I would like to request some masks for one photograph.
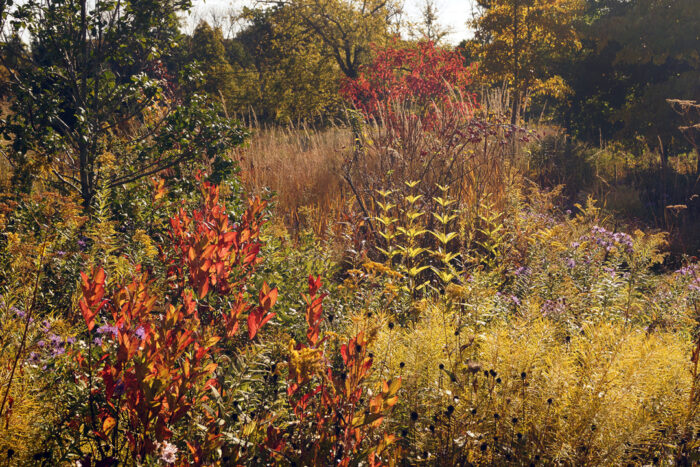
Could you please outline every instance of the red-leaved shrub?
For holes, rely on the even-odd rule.
[[[247,300],[245,290],[259,257],[259,231],[264,203],[254,199],[238,223],[233,224],[219,198],[218,187],[205,183],[203,187],[203,205],[189,214],[183,209],[171,219],[170,242],[161,246],[162,257],[168,266],[166,279],[159,282],[137,268],[137,276],[126,284],[106,285],[107,279],[104,269],[96,268],[91,275],[82,274],[82,296],[79,305],[89,333],[87,351],[75,354],[81,371],[78,377],[88,386],[87,408],[72,427],[87,426],[93,449],[82,464],[115,465],[122,463],[122,456],[145,462],[151,457],[159,457],[169,463],[203,463],[207,455],[194,439],[185,441],[193,457],[177,459],[177,447],[170,443],[175,425],[185,420],[191,409],[207,399],[209,389],[216,384],[212,376],[217,367],[215,357],[221,342],[235,335],[241,318],[247,313],[248,338],[253,339],[261,327],[275,315],[269,311],[277,299],[277,291],[264,284],[254,304]],[[213,303],[233,303],[229,308],[219,308],[207,305],[211,294],[219,296]],[[206,311],[211,319],[205,323],[199,316]]]

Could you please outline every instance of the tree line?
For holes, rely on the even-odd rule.
[[[340,118],[346,104],[340,92],[344,82],[358,78],[379,51],[386,48],[416,48],[420,41],[444,41],[434,2],[424,3],[422,22],[407,34],[400,4],[390,0],[271,0],[229,15],[224,20],[239,26],[223,32],[221,17],[211,25],[202,20],[190,35],[183,32],[179,19],[193,7],[188,0],[127,1],[123,0],[31,0],[15,4],[10,0],[0,0],[0,23],[3,33],[0,76],[4,101],[0,131],[4,138],[1,154],[12,163],[17,186],[29,186],[39,173],[67,189],[80,193],[88,206],[97,186],[114,186],[200,156],[200,148],[210,157],[227,145],[242,139],[241,129],[230,117],[248,115],[269,123]],[[658,150],[663,156],[690,149],[698,131],[691,108],[681,118],[668,99],[684,102],[700,101],[700,11],[692,0],[477,0],[471,22],[474,35],[455,47],[467,64],[479,67],[469,91],[505,86],[510,92],[509,108],[511,124],[535,118],[555,123],[582,141],[620,140],[630,148]]]

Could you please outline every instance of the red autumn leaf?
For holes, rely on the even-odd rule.
[[[274,305],[277,299],[278,295],[278,288],[270,289],[267,283],[263,283],[263,285],[259,295],[259,301],[262,307],[268,310]]]
[[[369,118],[378,118],[383,111],[392,117],[392,108],[395,103],[411,104],[418,118],[427,117],[424,122],[429,123],[434,112],[434,104],[440,105],[448,102],[463,104],[465,114],[469,115],[476,104],[474,94],[467,92],[467,88],[471,83],[472,67],[466,66],[459,52],[438,47],[430,41],[422,41],[411,47],[400,47],[396,44],[376,50],[374,61],[361,69],[359,76],[353,79],[345,79],[341,87],[341,94]],[[456,99],[455,92],[460,93],[463,100]]]
[[[313,346],[317,346],[320,329],[319,329],[323,311],[322,302],[326,295],[325,293],[317,297],[316,295],[322,284],[320,276],[314,278],[310,274],[308,281],[309,295],[303,295],[304,298],[307,304],[306,310],[307,334],[307,341]]]
[[[81,286],[83,296],[79,302],[80,309],[89,331],[92,331],[95,325],[95,317],[106,302],[103,298],[105,292],[104,288],[105,280],[105,274],[104,269],[100,268],[93,271],[92,279],[83,272],[81,272],[82,283]]]
[[[309,295],[315,295],[316,293],[320,288],[322,284],[320,275],[315,278],[314,279],[313,275],[309,275],[308,279],[308,283]]]
[[[276,315],[275,313],[268,313],[266,316],[265,313],[266,309],[262,307],[257,307],[251,311],[248,317],[247,324],[248,322],[248,331],[249,339],[252,340],[255,336],[260,328]]]

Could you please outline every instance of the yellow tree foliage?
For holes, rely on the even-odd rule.
[[[477,0],[480,12],[470,24],[476,29],[476,41],[481,44],[479,50],[482,72],[488,81],[500,83],[504,82],[513,90],[514,96],[512,104],[512,122],[515,123],[523,102],[530,93],[538,93],[560,97],[570,91],[563,79],[552,71],[550,65],[553,59],[570,51],[579,49],[581,45],[574,25],[583,9],[583,2],[579,0]]]

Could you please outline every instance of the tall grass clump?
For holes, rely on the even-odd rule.
[[[319,216],[339,216],[349,198],[345,183],[339,175],[344,155],[352,146],[352,138],[348,129],[338,126],[316,129],[304,124],[286,127],[256,125],[253,120],[252,135],[248,146],[234,150],[241,168],[242,180],[248,189],[259,194],[268,189],[274,193],[276,213],[290,226],[297,228],[318,226]]]

